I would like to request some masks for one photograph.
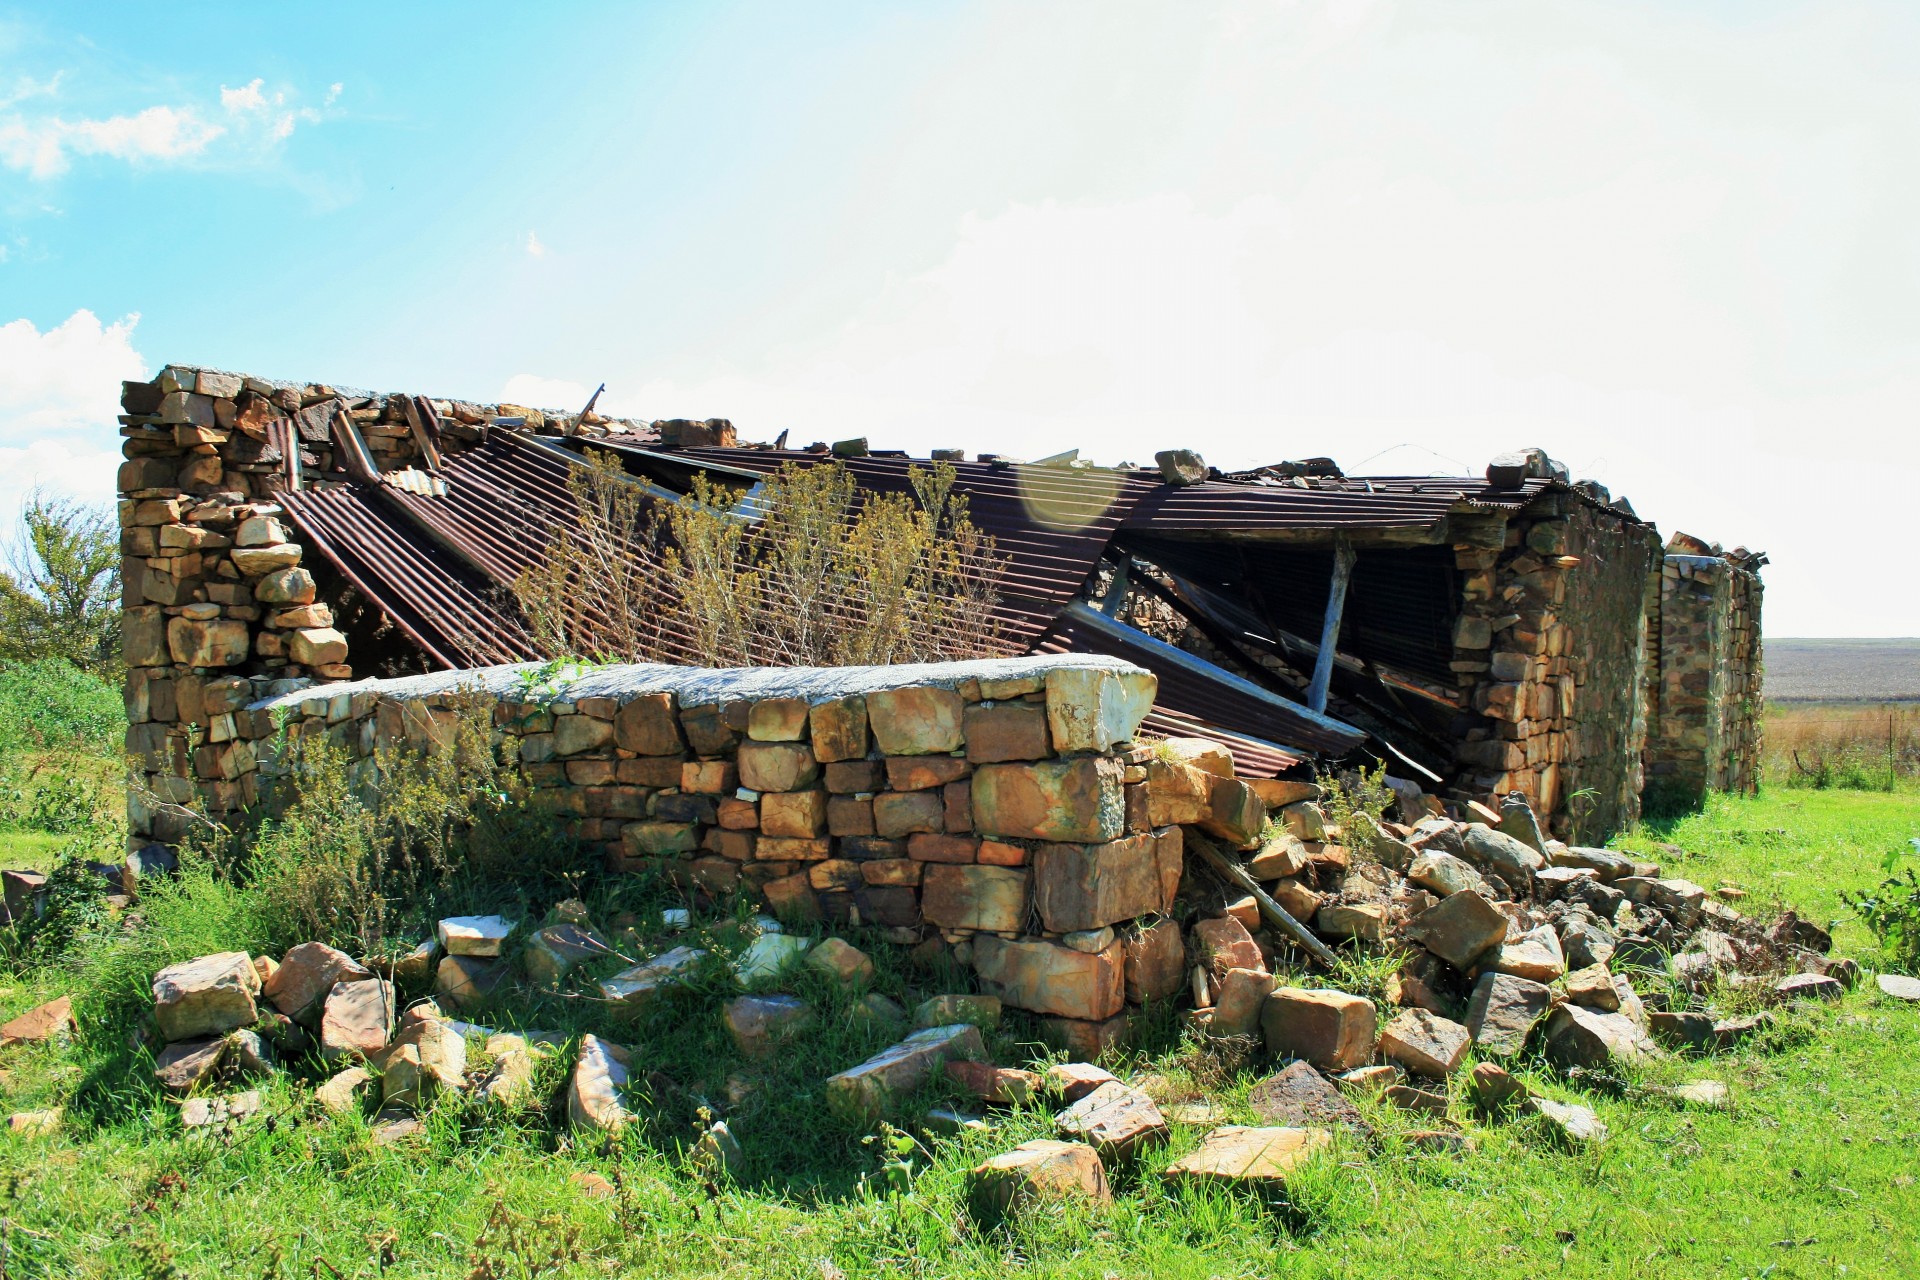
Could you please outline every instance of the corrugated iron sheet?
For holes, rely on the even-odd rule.
[[[1520,510],[1554,485],[1548,480],[1530,480],[1518,489],[1501,489],[1470,478],[1382,477],[1307,480],[1296,483],[1211,481],[1179,488],[1161,483],[1158,471],[1133,473],[1127,486],[1132,497],[1122,527],[1166,533],[1197,531],[1249,533],[1289,530],[1432,527],[1457,510]]]

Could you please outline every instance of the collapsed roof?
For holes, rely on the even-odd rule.
[[[1203,732],[1228,744],[1242,774],[1274,777],[1313,756],[1340,757],[1363,746],[1436,779],[1448,760],[1435,707],[1446,711],[1457,587],[1451,549],[1543,500],[1586,503],[1635,519],[1594,485],[1571,485],[1540,456],[1498,460],[1486,478],[1345,477],[1323,459],[1174,484],[1171,469],[1108,469],[1063,462],[954,461],[955,489],[1008,564],[995,609],[1003,654],[1073,652],[1118,656],[1156,672],[1161,695],[1146,729],[1161,736]],[[578,527],[568,473],[586,449],[608,450],[656,501],[677,501],[700,473],[739,487],[786,465],[841,461],[864,492],[907,493],[912,459],[851,449],[833,453],[710,443],[715,433],[631,426],[615,434],[545,434],[523,419],[491,415],[456,448],[437,448],[443,427],[431,402],[415,396],[404,402],[425,469],[382,474],[343,413],[303,411],[266,432],[265,460],[285,459],[290,486],[280,499],[306,541],[433,664],[450,669],[540,658],[511,592],[516,578],[543,563],[551,530]],[[1116,604],[1131,590],[1159,597],[1208,639],[1215,662],[1118,619]],[[1337,556],[1355,554],[1351,595],[1333,605],[1334,653],[1319,660]],[[301,475],[301,445],[326,435],[342,471]],[[690,637],[667,626],[658,659],[698,662]],[[1308,671],[1326,666],[1315,691]]]

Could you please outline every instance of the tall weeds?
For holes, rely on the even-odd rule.
[[[575,464],[569,478],[578,511],[577,526],[554,527],[542,566],[520,577],[514,591],[543,651],[552,657],[575,654],[602,661],[644,659],[709,665],[845,665],[947,660],[996,654],[1003,648],[994,612],[1007,565],[990,538],[971,522],[966,497],[953,491],[957,472],[948,464],[909,468],[910,494],[863,492],[844,464],[787,465],[748,491],[696,477],[690,493],[643,520],[641,493],[608,458]]]

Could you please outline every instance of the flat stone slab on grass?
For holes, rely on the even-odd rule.
[[[1920,1002],[1920,978],[1910,977],[1904,975],[1881,973],[1876,976],[1876,983],[1881,992],[1893,998],[1910,1002]]]
[[[1296,1062],[1255,1084],[1248,1094],[1248,1106],[1259,1118],[1274,1125],[1290,1127],[1341,1127],[1363,1134],[1372,1132],[1356,1107],[1311,1065],[1305,1062]]]
[[[70,997],[62,996],[27,1011],[0,1026],[0,1048],[23,1043],[41,1043],[69,1038],[74,1027]]]
[[[897,1100],[919,1088],[949,1061],[961,1058],[983,1061],[988,1056],[978,1028],[963,1024],[920,1030],[861,1064],[826,1080],[827,1105],[834,1114],[849,1122],[870,1123],[889,1114]]]
[[[1606,1141],[1610,1131],[1591,1109],[1575,1104],[1560,1103],[1546,1098],[1534,1096],[1527,1100],[1526,1107],[1543,1120],[1558,1140],[1570,1146],[1586,1146]]]
[[[752,982],[777,978],[790,966],[801,963],[815,945],[808,939],[782,933],[762,933],[748,946],[735,963],[735,974],[741,982]],[[689,949],[680,948],[667,954],[672,955]]]
[[[1042,1074],[1046,1085],[1069,1103],[1076,1102],[1100,1086],[1116,1079],[1111,1072],[1090,1063],[1070,1062],[1053,1064]]]
[[[681,946],[602,981],[599,985],[602,996],[610,1002],[630,1007],[642,1005],[667,987],[685,981],[688,971],[708,954],[704,950]],[[783,935],[763,935],[763,937],[777,937]]]
[[[1012,1214],[1031,1204],[1078,1197],[1102,1204],[1111,1198],[1103,1164],[1096,1150],[1083,1143],[1036,1139],[988,1159],[968,1173],[968,1199],[974,1213],[990,1221]]]
[[[1099,1086],[1056,1116],[1056,1128],[1064,1137],[1089,1141],[1108,1159],[1125,1159],[1143,1147],[1164,1142],[1168,1134],[1168,1124],[1148,1094],[1115,1079]]]
[[[1805,999],[1838,1000],[1845,994],[1845,984],[1834,978],[1814,973],[1799,973],[1780,980],[1774,987],[1775,994],[1784,999]]]
[[[1205,1136],[1197,1149],[1169,1164],[1162,1176],[1170,1182],[1196,1181],[1269,1186],[1282,1185],[1289,1174],[1312,1155],[1331,1146],[1332,1136],[1328,1130],[1317,1128],[1223,1126]]]
[[[742,1053],[747,1057],[761,1058],[770,1056],[787,1038],[813,1025],[813,1010],[802,1000],[789,994],[740,996],[723,1007],[723,1017],[729,1033]]]
[[[438,921],[437,936],[444,950],[451,955],[499,957],[516,923],[497,915],[446,918]]]
[[[1016,1105],[1025,1103],[1041,1089],[1042,1078],[1035,1072],[1013,1068],[1004,1068],[990,1063],[967,1060],[956,1060],[945,1063],[945,1074],[955,1085],[983,1102],[996,1105]]]

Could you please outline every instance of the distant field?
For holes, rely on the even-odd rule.
[[[1870,702],[1920,701],[1920,638],[1856,639],[1779,638],[1767,636],[1764,643],[1765,697],[1770,701]]]

